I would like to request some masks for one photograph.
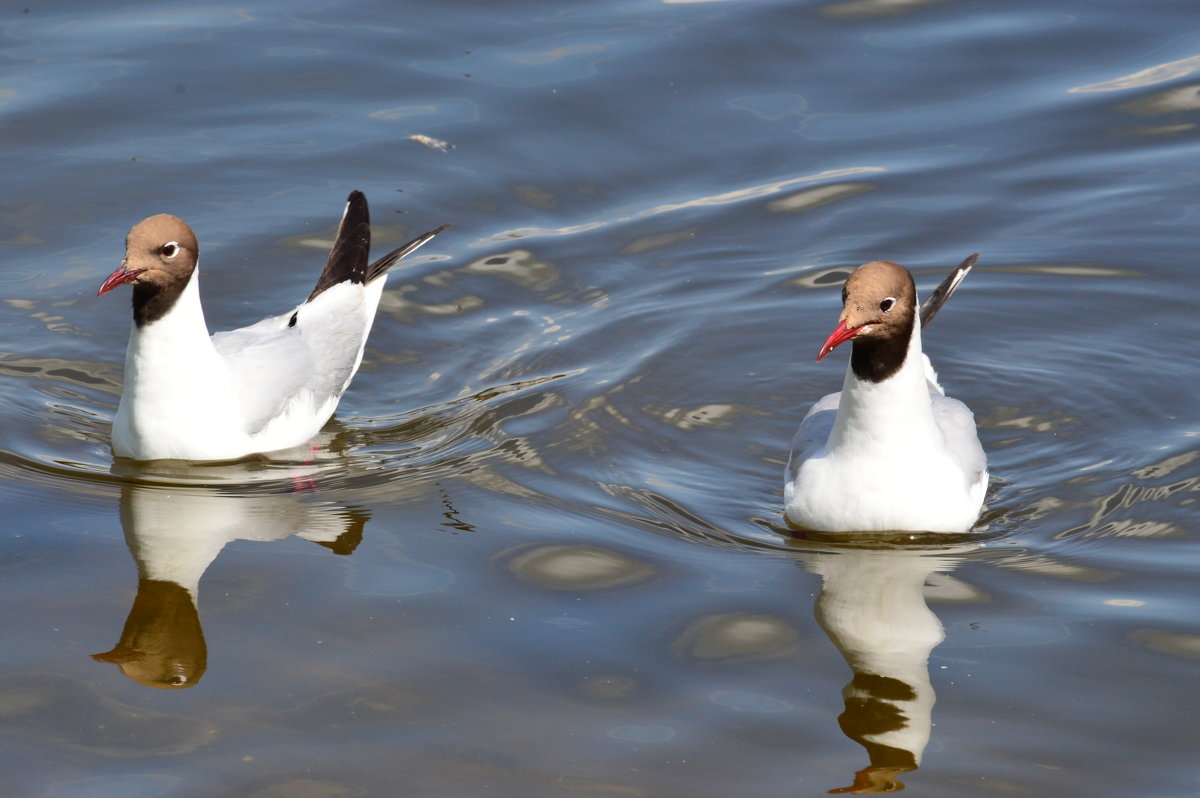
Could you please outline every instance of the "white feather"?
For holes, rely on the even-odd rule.
[[[921,347],[920,323],[916,318],[905,361],[897,373],[879,383],[860,380],[848,365],[842,391],[822,397],[805,416],[792,442],[785,488],[786,520],[799,527],[833,532],[914,530],[937,532],[967,532],[978,518],[988,480],[986,458],[976,434],[973,414],[963,403],[945,396]]]
[[[347,281],[334,286],[294,310],[237,330],[209,336],[199,298],[197,268],[170,313],[142,328],[134,327],[127,352],[125,387],[113,426],[113,448],[116,455],[138,459],[224,460],[291,447],[312,438],[327,421],[358,368],[387,275],[365,286]],[[288,325],[294,313],[296,325]]]

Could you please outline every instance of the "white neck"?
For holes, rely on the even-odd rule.
[[[830,449],[859,443],[870,447],[918,445],[941,438],[934,420],[924,357],[921,346],[920,319],[915,319],[904,363],[897,372],[881,382],[872,382],[860,379],[848,364],[837,417],[829,439]]]
[[[178,358],[180,350],[190,353],[198,347],[205,348],[197,342],[203,342],[211,349],[210,336],[201,305],[199,293],[199,272],[197,267],[174,305],[163,317],[140,328],[134,327],[127,361],[134,359],[135,347],[137,356],[144,363],[146,358]]]
[[[212,344],[200,303],[198,269],[193,274],[173,307],[162,317],[141,327],[134,326],[127,349],[123,392],[114,422],[113,445],[117,454],[142,459],[168,458],[178,456],[168,448],[161,451],[151,448],[151,442],[164,439],[163,430],[186,429],[229,411],[234,394],[227,366]]]

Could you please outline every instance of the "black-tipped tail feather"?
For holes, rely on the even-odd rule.
[[[972,268],[979,257],[978,252],[969,256],[951,272],[933,292],[925,299],[921,305],[919,314],[922,328],[927,327],[942,306],[950,297]]]

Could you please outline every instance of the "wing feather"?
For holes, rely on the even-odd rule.
[[[841,391],[825,395],[813,405],[803,419],[790,444],[787,484],[791,485],[796,479],[800,466],[807,460],[822,451],[825,447],[837,416],[841,395]]]
[[[345,282],[325,290],[315,299],[287,313],[264,320],[252,326],[214,335],[212,339],[215,348],[223,356],[242,391],[242,405],[248,433],[256,434],[277,418],[306,413],[317,414],[338,401],[359,366],[375,305],[366,294],[380,292],[383,286],[366,288],[360,284]]]

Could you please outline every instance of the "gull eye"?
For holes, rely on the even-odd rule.
[[[893,308],[896,302],[895,297],[887,297],[879,305],[880,310],[885,313],[889,313]]]
[[[159,254],[166,259],[171,259],[175,257],[181,249],[177,242],[171,241],[162,245],[159,250]]]

